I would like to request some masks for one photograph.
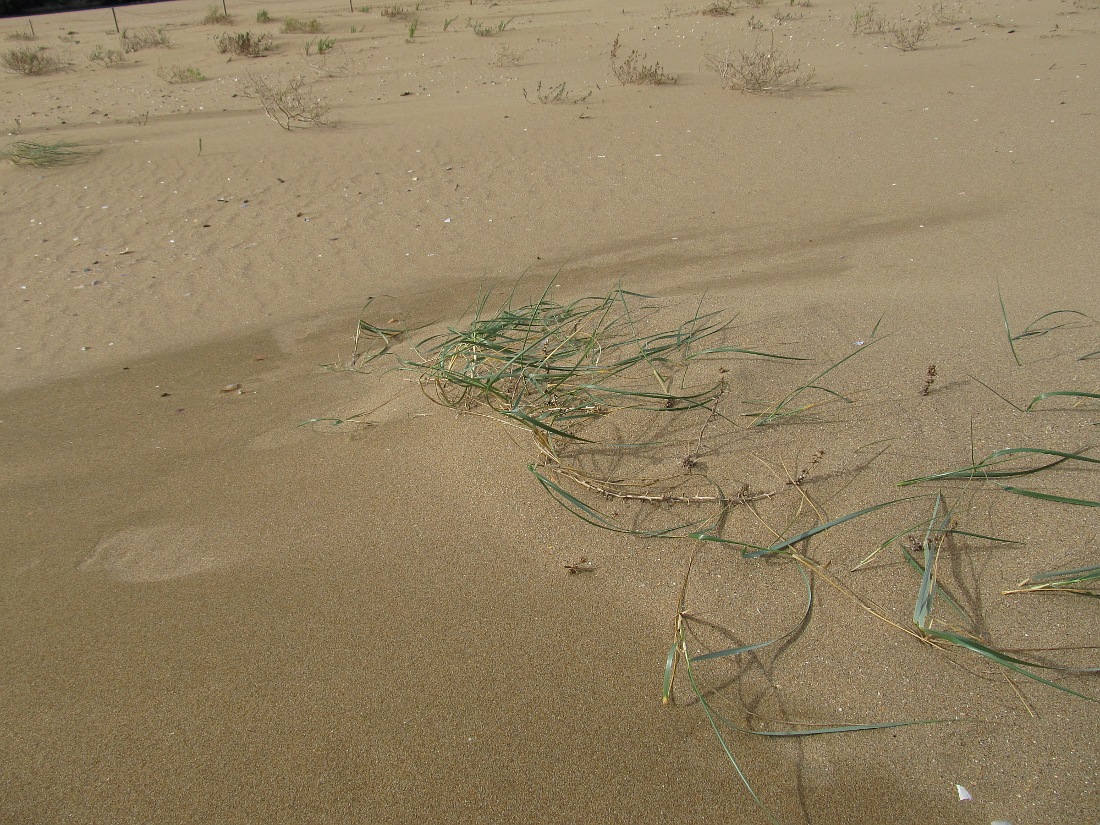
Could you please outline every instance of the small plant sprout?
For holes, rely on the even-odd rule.
[[[305,46],[305,53],[307,57],[311,57],[315,53],[319,55],[326,55],[335,48],[336,42],[334,38],[319,38],[316,42],[316,47],[311,39]]]
[[[408,42],[412,42],[415,36],[419,23],[419,16],[414,16],[409,20],[408,31]]]

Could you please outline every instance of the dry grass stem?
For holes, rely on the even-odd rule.
[[[677,80],[677,76],[666,73],[658,61],[649,65],[645,63],[646,55],[640,54],[637,50],[633,50],[624,58],[620,60],[621,41],[617,35],[612,46],[610,58],[613,74],[622,85],[649,85],[674,84]]]
[[[750,52],[727,50],[719,54],[707,55],[705,59],[710,67],[720,75],[724,87],[757,93],[786,91],[808,85],[814,77],[813,69],[803,68],[800,61],[790,59],[774,43],[774,37],[768,47],[759,44]]]
[[[288,131],[296,127],[311,126],[331,126],[335,124],[329,119],[329,106],[321,100],[313,96],[310,89],[301,77],[294,78],[282,85],[272,85],[262,76],[248,74],[245,81],[245,96],[254,98],[259,101],[265,115]]]

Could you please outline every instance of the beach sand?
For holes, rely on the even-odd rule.
[[[144,49],[109,68],[86,59],[93,47],[118,48],[110,9],[34,17],[36,39],[70,64],[46,76],[0,75],[3,143],[72,141],[97,150],[79,163],[49,168],[1,166],[0,379],[0,822],[531,822],[1088,823],[1100,822],[1097,706],[957,649],[937,649],[907,634],[921,578],[901,552],[941,492],[960,529],[1017,543],[958,536],[945,543],[937,574],[965,618],[939,597],[936,619],[1024,659],[1079,668],[1096,666],[1096,603],[1068,594],[1001,594],[1034,573],[1096,565],[1098,509],[1005,493],[992,480],[896,486],[1015,446],[1074,451],[1097,441],[1097,400],[1056,396],[1019,411],[1043,391],[1100,392],[1100,165],[1100,8],[1090,0],[976,0],[924,9],[895,0],[876,6],[883,21],[934,15],[926,41],[906,52],[887,34],[853,34],[853,2],[769,3],[711,17],[686,4],[592,0],[424,1],[413,38],[407,20],[306,0],[232,1],[233,26],[201,26],[207,4],[186,0],[117,9],[122,28],[163,27],[172,47]],[[433,403],[417,384],[415,342],[468,321],[473,304],[606,295],[617,286],[656,297],[663,324],[721,309],[731,323],[716,343],[810,359],[787,362],[726,354],[699,362],[700,377],[728,382],[700,467],[727,490],[776,490],[774,498],[730,509],[723,536],[763,544],[879,503],[921,495],[826,531],[798,548],[816,563],[813,610],[800,632],[750,654],[695,663],[705,698],[735,724],[761,730],[937,719],[933,724],[795,738],[768,738],[723,728],[729,748],[768,812],[753,803],[680,669],[671,708],[661,705],[661,685],[689,555],[698,552],[685,607],[731,647],[781,637],[803,613],[806,590],[793,561],[743,560],[736,546],[614,533],[580,521],[552,500],[527,468],[540,455],[524,431]],[[724,88],[706,57],[773,44],[815,72],[809,86],[757,95]],[[285,130],[262,114],[249,78],[282,84],[301,75],[334,124]],[[1097,465],[1072,462],[1004,484],[1085,500],[1100,500]],[[822,380],[807,414],[758,428],[747,416],[858,350]],[[408,327],[388,356],[347,369],[359,318]],[[620,85],[609,60],[614,39],[677,76],[675,85]],[[217,53],[218,34],[269,31],[277,48],[257,60]],[[1092,698],[1100,695],[1095,676],[1045,669],[1041,675]],[[284,17],[319,20],[325,34],[282,34]],[[199,69],[203,82],[167,84],[171,67]],[[861,571],[851,569],[892,535],[902,536]],[[577,103],[537,103],[561,83]],[[25,19],[0,20],[0,37],[27,30]],[[1007,339],[1053,310],[1037,336]],[[681,432],[667,441],[674,460],[692,440]],[[596,569],[573,576],[565,567],[584,558]],[[504,30],[477,37],[468,19]]]

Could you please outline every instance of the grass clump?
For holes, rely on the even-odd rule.
[[[159,67],[157,71],[158,76],[166,82],[173,84],[202,82],[206,80],[205,76],[198,68],[177,65],[168,67]]]
[[[335,48],[336,43],[335,38],[319,38],[315,44],[312,40],[307,43],[305,47],[305,54],[307,58],[311,57],[315,52],[318,55],[326,55]]]
[[[611,49],[610,58],[613,74],[622,85],[659,85],[668,83],[673,84],[677,82],[677,76],[666,73],[658,61],[649,65],[645,63],[646,55],[640,53],[636,50],[632,50],[629,55],[620,60],[621,41],[617,35]]]
[[[483,37],[491,36],[496,34],[503,33],[514,18],[510,18],[505,21],[499,21],[495,26],[484,24],[479,21],[475,21],[471,19],[466,20],[468,27],[472,28],[475,35]]]
[[[219,9],[215,4],[208,7],[208,8],[201,22],[204,25],[233,25],[233,17],[223,9]]]
[[[271,22],[274,20],[266,9],[261,9],[256,15],[256,23],[266,23]]]
[[[88,57],[89,61],[108,67],[120,64],[124,61],[124,56],[122,51],[113,49],[105,49],[100,45],[96,45],[94,49],[89,53]]]
[[[172,44],[162,29],[156,29],[152,27],[143,27],[133,30],[123,29],[120,35],[120,44],[124,53],[133,53],[144,49],[168,47]]]
[[[775,45],[774,38],[767,48],[758,43],[752,52],[726,50],[722,53],[707,55],[705,59],[710,67],[720,75],[724,87],[755,93],[786,91],[808,85],[814,77],[813,69],[804,69],[800,61],[790,59]]]
[[[15,165],[31,166],[40,168],[74,164],[85,160],[98,151],[77,143],[63,142],[48,144],[26,141],[18,141],[7,146],[4,150],[0,151],[0,155]]]
[[[709,3],[700,10],[701,14],[707,16],[725,16],[735,14],[734,0],[715,0]],[[668,16],[672,16],[670,12]]]
[[[6,71],[27,75],[40,75],[59,70],[64,65],[59,57],[44,48],[19,47],[0,54],[0,64]]]
[[[292,17],[288,17],[283,20],[282,29],[282,33],[311,33],[315,34],[323,32],[323,28],[317,19],[301,20]]]
[[[7,35],[5,39],[12,41],[22,41],[27,42],[34,41],[38,38],[33,33],[27,32],[15,32]]]
[[[219,53],[225,53],[237,56],[250,57],[258,57],[273,49],[274,45],[269,34],[254,34],[247,31],[235,33],[224,33],[215,39],[216,46]]]
[[[310,88],[300,76],[280,85],[273,85],[261,76],[248,75],[245,82],[245,96],[257,99],[265,115],[287,131],[306,126],[329,126],[334,125],[329,118],[329,106],[319,98],[312,96]]]
[[[384,6],[380,11],[381,16],[390,19],[402,19],[408,16],[408,13],[404,7],[400,5],[392,5],[388,6]],[[369,11],[369,6],[365,10]]]

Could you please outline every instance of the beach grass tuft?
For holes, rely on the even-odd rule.
[[[40,168],[67,165],[83,162],[99,150],[78,143],[60,142],[48,144],[26,141],[19,141],[9,145],[0,151],[0,155],[16,165],[22,165]]]
[[[56,71],[62,68],[64,64],[58,56],[44,47],[19,47],[0,53],[0,66],[10,72],[26,75],[40,75]]]

